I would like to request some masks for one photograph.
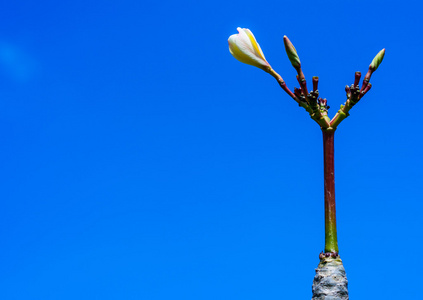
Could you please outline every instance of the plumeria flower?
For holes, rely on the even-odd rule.
[[[239,34],[235,34],[230,36],[228,40],[230,53],[238,60],[246,64],[252,65],[264,70],[267,72],[271,69],[270,64],[267,62],[263,53],[253,34],[250,30],[246,28],[237,27]]]

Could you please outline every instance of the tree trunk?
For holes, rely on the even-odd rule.
[[[348,289],[348,283],[345,270],[341,260],[339,256],[335,258],[331,257],[326,257],[322,258],[316,270],[316,274],[313,281],[312,292],[313,293],[312,300],[349,300]]]

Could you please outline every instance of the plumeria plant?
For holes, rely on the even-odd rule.
[[[319,97],[318,85],[319,77],[312,77],[312,90],[308,90],[306,81],[296,49],[287,36],[283,37],[286,52],[291,63],[297,73],[296,77],[300,88],[294,88],[294,93],[289,89],[281,76],[269,64],[253,34],[248,28],[237,28],[239,33],[230,36],[228,40],[230,53],[238,60],[244,63],[260,68],[274,77],[282,89],[295,101],[308,112],[310,116],[320,127],[323,134],[324,168],[324,196],[325,218],[325,248],[319,255],[320,261],[313,284],[313,294],[312,299],[337,299],[341,300],[348,299],[348,283],[342,261],[339,256],[337,237],[336,221],[334,163],[334,133],[341,122],[349,116],[349,112],[364,96],[372,87],[370,80],[372,75],[378,68],[384,57],[385,49],[381,50],[372,61],[360,87],[361,72],[356,72],[353,85],[345,87],[347,100],[331,120],[328,116],[328,110],[327,99]]]

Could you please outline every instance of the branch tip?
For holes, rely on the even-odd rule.
[[[318,87],[319,77],[315,76],[314,75],[312,79],[313,85],[313,91],[317,91]]]
[[[355,72],[355,77],[354,84],[355,86],[359,85],[359,83],[361,76],[361,72],[357,71],[359,72]]]

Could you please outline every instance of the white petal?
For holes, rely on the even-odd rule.
[[[257,55],[262,57],[265,61],[265,58],[260,46],[256,40],[253,34],[249,29],[245,28],[244,30],[249,38],[253,46],[253,48],[257,54]]]
[[[237,59],[242,62],[248,64],[264,69],[270,66],[265,59],[263,54],[259,46],[251,32],[247,29],[237,28],[240,34],[235,34],[230,36],[228,40],[230,53]]]

